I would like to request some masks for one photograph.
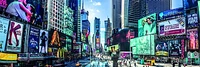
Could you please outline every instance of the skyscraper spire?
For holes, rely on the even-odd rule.
[[[84,0],[82,0],[82,9],[84,9]]]

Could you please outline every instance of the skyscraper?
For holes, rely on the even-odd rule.
[[[163,11],[168,10],[171,8],[171,0],[129,0],[129,4],[128,7],[129,5],[128,14],[128,25],[130,26],[127,26],[131,29],[137,30],[137,23],[139,19],[145,16],[149,15],[153,13],[158,13]]]
[[[47,6],[52,8],[47,8],[48,12],[48,22],[47,29],[56,29],[61,32],[64,32],[64,22],[63,24],[64,20],[64,12],[65,0],[48,0],[48,2]]]
[[[113,25],[113,29],[121,28],[121,0],[112,0],[112,19]]]
[[[95,40],[95,44],[94,44],[97,52],[101,51],[100,50],[101,45],[100,42],[100,18],[95,17],[94,24],[94,34]]]

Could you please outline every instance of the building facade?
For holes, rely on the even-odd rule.
[[[48,18],[48,23],[47,28],[48,30],[53,29],[57,29],[58,31],[63,33],[64,31],[64,22],[63,24],[64,20],[64,12],[65,0],[58,0],[60,1],[56,0],[48,0],[48,2],[47,6],[52,8],[47,8],[48,12],[48,16],[47,14]]]
[[[113,29],[121,28],[121,0],[112,0],[112,19],[113,25]]]

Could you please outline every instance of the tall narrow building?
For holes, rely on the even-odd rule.
[[[119,0],[112,0],[112,19],[113,25],[113,29],[121,28],[121,2],[123,1]]]

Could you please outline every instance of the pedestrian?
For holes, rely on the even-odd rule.
[[[136,67],[136,63],[135,61],[134,66]]]

